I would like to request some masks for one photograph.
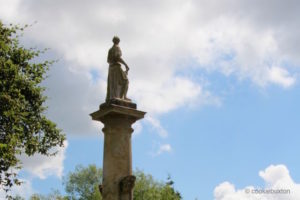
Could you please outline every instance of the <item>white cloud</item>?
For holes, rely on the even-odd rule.
[[[23,182],[21,183],[23,184],[19,185],[20,186],[14,185],[9,193],[10,195],[15,196],[17,195],[26,199],[30,199],[29,198],[34,192],[32,185],[30,181],[25,179],[18,179]],[[6,193],[0,188],[0,199],[7,199],[6,197]]]
[[[64,147],[57,147],[53,150],[58,152],[55,156],[50,156],[48,157],[43,155],[37,154],[33,156],[29,157],[24,155],[21,156],[20,159],[22,163],[23,169],[31,174],[35,177],[37,177],[41,179],[45,179],[49,176],[53,175],[59,178],[61,178],[63,174],[63,170],[64,166],[63,163],[65,159],[65,155],[68,144],[67,140],[64,143]]]
[[[134,129],[133,136],[136,136],[140,134],[143,128],[143,127],[140,121],[138,121],[134,123],[132,127]]]
[[[101,100],[104,100],[104,94],[106,83],[102,79],[95,82],[89,73],[77,72],[70,71],[66,68],[55,64],[50,72],[50,75],[45,84],[48,88],[45,93],[49,98],[47,101],[49,108],[47,113],[51,120],[55,121],[60,129],[61,127],[65,133],[69,135],[98,135],[102,126],[100,122],[92,121],[89,114],[97,110],[99,107]]]
[[[157,153],[160,154],[164,152],[171,152],[172,150],[172,148],[170,144],[164,144],[162,145],[161,145]]]
[[[294,65],[299,66],[300,62],[299,56],[300,46],[298,38],[300,21],[298,17],[300,3],[296,1],[285,2],[277,0],[271,2],[264,0],[259,1],[217,0],[184,1],[180,0],[152,1],[113,1],[92,0],[87,3],[79,0],[19,1],[6,0],[1,2],[0,16],[2,20],[32,24],[36,20],[39,22],[26,32],[25,44],[38,44],[44,47],[50,47],[52,52],[63,60],[52,71],[53,75],[46,84],[49,89],[49,116],[54,120],[69,134],[89,134],[99,132],[92,124],[88,114],[98,108],[100,102],[104,101],[107,70],[106,56],[113,35],[120,35],[124,58],[131,68],[129,72],[130,85],[129,94],[138,104],[139,108],[144,109],[154,118],[159,115],[184,106],[213,104],[220,105],[220,98],[206,87],[202,82],[184,75],[192,69],[197,71],[220,72],[227,76],[233,76],[240,80],[248,80],[260,87],[265,87],[274,84],[287,89],[296,83],[295,70],[291,71],[288,65]],[[96,71],[99,75],[96,80],[90,77],[91,70]]]
[[[234,185],[228,182],[221,183],[220,185],[215,188],[214,193],[215,200],[275,200],[296,200],[300,199],[300,183],[295,183],[291,177],[287,168],[285,165],[271,165],[264,170],[259,172],[259,176],[264,180],[265,184],[265,188],[260,188],[252,186],[248,186],[242,189],[236,189]]]
[[[15,13],[17,12],[19,5],[21,1],[22,0],[8,0],[10,1],[4,0],[0,0],[0,6],[1,4],[0,11],[2,20],[9,21],[13,22],[16,18],[16,17]]]
[[[160,156],[161,155],[165,153],[172,153],[173,151],[173,149],[171,145],[172,144],[164,143],[163,144],[159,142],[154,141],[152,146],[152,150],[148,152],[149,156],[154,157]]]
[[[148,115],[145,118],[146,122],[147,122],[152,125],[152,127],[156,130],[160,137],[165,138],[168,136],[168,132],[162,127],[160,121],[155,118],[152,117]]]
[[[272,67],[270,70],[270,81],[277,84],[281,85],[286,88],[290,87],[291,86],[295,83],[295,78],[291,76],[290,75],[288,71],[282,68],[276,67]]]
[[[139,103],[139,106],[151,114],[159,114],[166,113],[175,109],[182,106],[187,106],[195,104],[200,105],[207,104],[211,104],[220,105],[220,100],[216,97],[210,94],[210,92],[204,90],[199,84],[195,83],[190,80],[186,78],[178,77],[173,77],[173,79],[159,81],[159,80],[149,83],[141,80],[136,82],[137,84],[132,86],[133,94]]]

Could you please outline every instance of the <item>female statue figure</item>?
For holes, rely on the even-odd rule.
[[[127,98],[128,85],[129,83],[127,76],[128,74],[129,68],[125,61],[121,58],[122,54],[121,50],[118,44],[119,44],[120,40],[116,35],[112,40],[114,44],[113,45],[109,50],[108,54],[107,61],[109,64],[109,68],[107,84],[107,91],[106,102],[108,102],[112,99],[120,99],[124,100],[131,101],[131,100]],[[121,67],[121,63],[122,64],[126,67],[126,71],[123,71]]]

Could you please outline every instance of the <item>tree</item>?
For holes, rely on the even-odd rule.
[[[30,200],[69,200],[69,198],[67,197],[62,196],[59,191],[54,190],[53,192],[46,196],[38,194],[35,194],[30,197]]]
[[[57,196],[56,199],[62,200],[66,199],[71,200],[101,200],[102,198],[100,193],[98,189],[98,185],[101,184],[102,176],[102,170],[94,165],[89,165],[88,167],[78,166],[76,167],[74,172],[70,172],[64,179],[65,188],[67,195],[65,196]],[[166,182],[162,182],[154,180],[152,176],[146,174],[140,170],[136,170],[134,174],[136,177],[136,181],[134,189],[134,200],[181,200],[181,194],[172,187],[174,183],[169,176]],[[47,197],[43,197],[35,194],[35,198],[31,198],[31,200],[51,200],[50,195]]]
[[[23,30],[28,26],[20,27],[12,25],[6,26],[0,20],[0,188],[8,191],[15,184],[20,184],[17,175],[17,169],[22,167],[18,157],[22,153],[31,156],[37,153],[49,156],[56,155],[53,151],[53,147],[62,146],[66,136],[57,128],[55,124],[46,117],[44,113],[46,109],[45,103],[46,97],[43,93],[45,88],[41,86],[41,82],[46,78],[46,73],[52,63],[51,61],[47,61],[37,62],[37,60],[44,51],[37,50],[33,48],[26,48],[19,44],[19,38]]]
[[[102,169],[97,168],[95,165],[89,165],[88,167],[84,168],[84,167],[80,165],[75,167],[75,172],[70,172],[64,180],[65,189],[70,199],[87,200],[102,199],[99,191],[98,186],[101,182],[102,178]]]
[[[170,176],[169,175],[166,183],[157,181],[153,179],[154,178],[150,175],[144,174],[144,172],[138,170],[135,172],[136,180],[134,191],[134,199],[137,200],[150,200],[154,199],[161,200],[180,200],[181,196],[179,192],[175,190],[173,186],[174,182],[172,181]]]

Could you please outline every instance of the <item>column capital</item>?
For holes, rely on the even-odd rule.
[[[90,114],[93,120],[98,121],[99,121],[105,124],[112,116],[115,121],[118,118],[124,119],[129,119],[133,123],[138,120],[143,118],[146,113],[147,112],[141,111],[136,109],[136,104],[127,101],[117,100],[113,99],[115,100],[107,103],[104,103],[99,106],[99,110],[94,112]]]

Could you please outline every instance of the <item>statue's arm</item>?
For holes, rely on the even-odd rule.
[[[121,63],[126,67],[126,71],[129,71],[129,68],[125,61],[120,57],[118,58],[120,59],[118,59],[120,63]]]

